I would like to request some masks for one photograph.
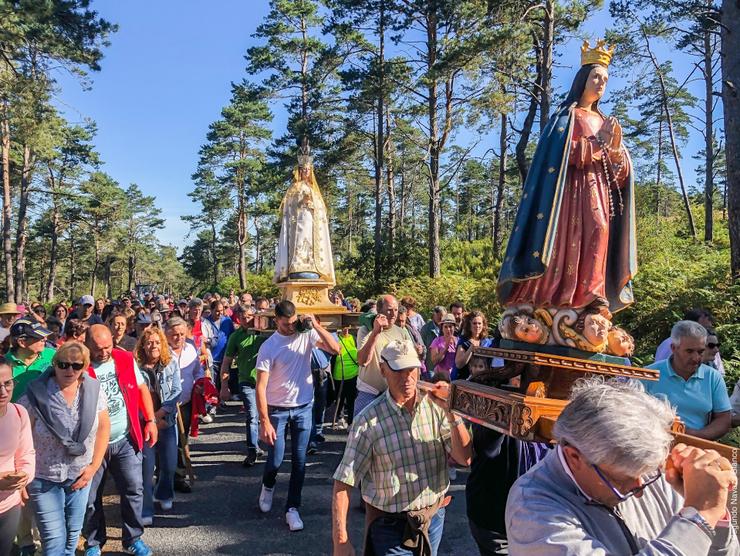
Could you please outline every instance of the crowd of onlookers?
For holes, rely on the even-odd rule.
[[[366,515],[365,554],[436,554],[443,532],[447,491],[460,466],[469,467],[465,503],[471,532],[482,555],[586,553],[596,544],[609,548],[601,552],[667,554],[735,553],[738,543],[731,531],[725,534],[728,479],[726,461],[713,453],[679,445],[670,455],[665,422],[678,415],[693,436],[715,440],[740,423],[740,390],[728,397],[718,336],[711,315],[705,310],[690,310],[658,348],[653,366],[661,378],[640,385],[597,381],[573,391],[573,400],[555,428],[558,446],[522,441],[464,421],[448,411],[448,382],[474,378],[504,364],[501,359],[476,355],[475,347],[496,347],[501,337],[480,310],[467,311],[462,303],[434,307],[425,321],[413,298],[384,295],[361,304],[334,290],[331,301],[359,314],[359,327],[328,331],[318,316],[297,314],[294,304],[244,293],[185,298],[132,292],[114,301],[83,295],[73,306],[0,304],[0,555],[16,550],[21,554],[74,554],[81,535],[87,556],[99,555],[107,540],[103,493],[109,475],[119,495],[124,550],[137,556],[152,554],[141,535],[158,513],[172,510],[176,492],[189,493],[192,488],[188,441],[228,400],[242,401],[245,424],[245,468],[264,463],[261,489],[255,501],[262,512],[271,512],[278,474],[290,437],[291,469],[284,509],[286,523],[291,532],[304,529],[300,511],[307,456],[322,450],[326,422],[348,428],[347,446],[333,478],[333,553],[355,554],[346,529],[351,491],[359,488]],[[706,551],[661,552],[662,542],[695,547],[705,545],[710,536]],[[713,495],[702,498],[687,477]],[[685,521],[697,530],[680,528]]]

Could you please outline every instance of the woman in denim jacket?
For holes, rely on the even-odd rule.
[[[151,326],[144,330],[136,346],[134,354],[140,369],[148,383],[154,404],[156,421],[159,431],[159,439],[154,447],[144,446],[142,467],[143,477],[144,499],[142,517],[144,526],[151,525],[153,518],[155,500],[159,502],[161,509],[165,511],[172,509],[174,494],[174,480],[177,461],[177,405],[182,389],[180,371],[177,361],[170,351],[164,333],[159,327]],[[153,482],[155,463],[159,465],[158,474],[159,478],[155,489]]]

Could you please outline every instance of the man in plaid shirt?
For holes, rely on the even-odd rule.
[[[462,465],[469,465],[472,455],[471,438],[461,418],[457,419],[448,411],[446,399],[449,385],[439,382],[431,393],[423,393],[417,389],[420,363],[412,341],[406,340],[393,340],[382,350],[380,368],[389,388],[356,417],[349,435],[343,458],[334,475],[333,510],[333,539],[335,556],[354,555],[354,549],[349,539],[346,524],[351,488],[361,483],[362,498],[366,503],[365,555],[382,556],[389,554],[400,555],[435,556],[441,539],[444,522],[444,507],[449,500],[445,495],[449,487],[447,455]]]

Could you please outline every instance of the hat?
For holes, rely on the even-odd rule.
[[[24,338],[45,339],[53,333],[45,328],[35,319],[28,317],[22,317],[14,322],[10,329],[10,336],[14,338]]]
[[[79,303],[79,305],[95,305],[95,300],[93,296],[91,295],[84,295],[80,298]]]
[[[453,315],[451,314],[446,314],[440,321],[440,326],[447,324],[457,325],[457,323]]]
[[[151,315],[143,311],[141,312],[140,312],[136,319],[136,324],[144,324],[148,325],[152,323],[152,320]]]
[[[177,301],[177,304],[178,306],[183,305],[188,305],[188,301],[185,299],[181,299]]]
[[[0,315],[5,314],[22,314],[15,303],[4,303],[0,305]]]
[[[410,340],[393,340],[386,345],[382,350],[380,355],[382,360],[394,371],[400,371],[411,368],[419,368],[421,365],[419,358],[413,344]]]
[[[188,305],[190,308],[195,307],[202,307],[203,305],[203,301],[199,298],[195,297],[190,300],[190,301]]]

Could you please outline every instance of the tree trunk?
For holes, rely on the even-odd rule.
[[[661,115],[659,121],[658,135],[657,156],[656,185],[656,204],[655,208],[656,212],[656,220],[659,220],[660,216],[661,208],[660,204],[661,200],[661,193],[662,165],[663,151],[662,147],[663,137],[663,128],[662,105],[661,107]]]
[[[76,300],[75,294],[76,280],[76,269],[75,262],[76,258],[75,256],[76,252],[74,242],[74,234],[72,229],[70,227],[69,242],[69,266],[70,272],[69,295],[68,297],[71,302],[75,302]]]
[[[430,76],[428,90],[428,121],[430,133],[429,140],[429,191],[428,214],[428,236],[429,276],[435,278],[439,276],[441,267],[440,244],[440,224],[439,220],[440,206],[439,163],[440,156],[439,147],[438,106],[438,81],[436,76]],[[436,15],[430,12],[427,33],[427,53],[429,70],[433,67],[436,61]]]
[[[731,270],[734,281],[740,280],[740,6],[735,0],[722,0],[722,45],[721,50],[722,60],[723,104],[725,139],[725,155],[727,170],[727,189],[728,221],[731,250]]]
[[[705,218],[704,241],[709,242],[713,241],[713,206],[714,184],[714,154],[713,111],[713,69],[712,58],[713,50],[711,33],[705,29],[703,39],[704,59],[705,105],[705,175],[704,200]]]
[[[219,284],[218,283],[219,274],[218,269],[217,244],[217,240],[215,224],[212,219],[211,224],[211,229],[212,233],[211,240],[211,250],[213,273],[213,285]]]
[[[238,271],[240,287],[242,291],[246,288],[246,272],[247,274],[246,263],[247,221],[247,217],[244,199],[244,192],[240,191],[238,205],[238,223],[237,227],[238,231]]]
[[[533,46],[537,61],[536,67],[537,75],[535,79],[535,85],[534,89],[531,93],[529,105],[522,127],[521,133],[515,149],[516,160],[522,186],[525,183],[529,168],[529,163],[526,156],[526,150],[529,143],[531,132],[540,102],[541,93],[540,88],[542,80],[542,51],[537,37],[533,37]]]
[[[16,269],[15,284],[16,288],[15,301],[19,303],[23,302],[23,295],[27,288],[26,279],[26,269],[25,250],[28,238],[28,205],[32,173],[34,161],[34,157],[33,153],[28,145],[24,145],[23,150],[23,158],[21,174],[21,182],[19,199],[17,228],[16,235],[16,251],[15,255]]]
[[[3,240],[3,249],[5,273],[5,279],[6,299],[10,300],[15,298],[15,288],[13,262],[13,254],[11,234],[12,204],[10,173],[10,127],[8,117],[8,105],[6,100],[3,104],[3,112],[0,121],[0,133],[2,136],[0,145],[2,149],[2,170],[3,192],[3,224],[2,228]]]
[[[385,39],[384,35],[385,27],[385,1],[381,0],[379,4],[378,37],[378,74],[377,96],[375,105],[376,111],[375,118],[376,122],[375,153],[375,187],[374,191],[375,197],[374,255],[374,272],[373,276],[375,287],[379,287],[381,281],[382,233],[382,203],[381,196],[385,159],[385,108],[384,55]]]
[[[111,268],[112,262],[112,256],[107,254],[105,264],[105,276],[106,292],[105,297],[112,300]]]
[[[672,149],[675,164],[688,221],[689,230],[693,238],[697,237],[696,229],[686,188],[680,163],[680,159],[676,143],[672,117],[669,109],[668,100],[668,95],[663,74],[657,60],[650,47],[649,41],[643,29],[643,35],[646,45],[647,51],[658,77],[661,90],[661,100],[666,117],[667,127]]]
[[[501,113],[499,145],[500,152],[499,159],[499,167],[498,180],[496,192],[496,201],[494,209],[493,228],[493,251],[494,257],[498,257],[500,252],[501,243],[502,243],[500,222],[505,186],[505,181],[508,162],[507,158],[508,140],[508,125],[507,114]]]
[[[552,90],[553,43],[554,41],[554,0],[546,0],[544,8],[542,53],[542,66],[540,88],[540,134],[543,133],[549,119]]]
[[[393,143],[390,129],[390,117],[388,111],[386,111],[386,149],[387,153],[386,174],[386,183],[388,198],[388,233],[389,251],[391,254],[395,253],[395,244],[397,232],[397,213],[394,166],[394,160]]]
[[[95,296],[96,283],[97,279],[97,274],[100,264],[100,253],[99,240],[100,239],[96,238],[94,248],[94,264],[91,275],[90,288],[90,295]]]
[[[135,255],[129,254],[128,258],[127,271],[127,292],[131,291],[134,280],[134,271],[136,263]]]

